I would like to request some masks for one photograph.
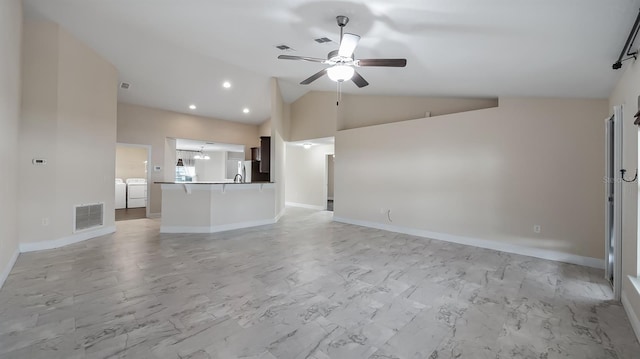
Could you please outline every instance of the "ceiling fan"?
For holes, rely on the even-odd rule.
[[[383,67],[406,67],[406,59],[354,59],[354,51],[358,44],[360,36],[354,34],[348,33],[343,34],[343,30],[349,21],[348,17],[340,15],[336,17],[337,23],[340,28],[340,44],[339,49],[329,52],[326,59],[299,56],[285,55],[279,55],[277,59],[297,60],[322,63],[330,66],[318,72],[301,82],[302,85],[307,85],[327,74],[330,79],[339,83],[346,81],[351,80],[360,88],[367,86],[369,83],[354,69],[357,67],[370,67],[374,66]]]

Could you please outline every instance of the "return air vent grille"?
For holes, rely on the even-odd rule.
[[[332,42],[332,40],[326,37],[322,37],[322,38],[315,39],[314,41],[318,42],[316,43],[322,43],[320,44],[325,43]]]
[[[98,203],[96,204],[78,205],[74,207],[75,211],[74,216],[74,232],[80,231],[103,226],[104,222],[104,203]]]
[[[130,87],[130,83],[125,82],[121,82],[120,84],[120,88],[123,89],[128,90]]]

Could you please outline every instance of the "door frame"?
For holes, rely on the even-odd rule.
[[[615,299],[619,301],[621,297],[622,272],[622,179],[620,171],[622,167],[623,131],[623,105],[613,106],[613,116],[605,120],[606,137],[605,160],[606,179],[605,185],[605,277],[609,282],[609,278],[613,275],[613,290]],[[609,201],[609,186],[611,181],[613,181],[613,212],[612,221],[610,220],[611,216]],[[613,173],[608,172],[613,158]],[[614,122],[612,128],[606,124],[609,120]],[[611,144],[611,136],[613,139],[613,153],[610,152]],[[609,270],[611,260],[613,263],[613,273]],[[613,253],[610,253],[611,243],[613,240]],[[613,129],[613,136],[610,132]],[[610,237],[613,231],[613,238]]]
[[[136,144],[116,142],[116,150],[118,146],[130,147],[145,148],[147,151],[147,171],[146,175],[147,185],[147,196],[146,213],[146,217],[150,219],[151,187],[151,174],[153,170],[153,166],[151,161],[152,155],[152,145]],[[115,172],[115,166],[114,168],[114,174]]]

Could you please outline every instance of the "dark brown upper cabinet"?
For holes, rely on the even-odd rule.
[[[260,173],[270,173],[270,168],[271,140],[270,136],[260,136],[260,152],[259,156],[260,160]]]

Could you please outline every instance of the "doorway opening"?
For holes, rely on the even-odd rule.
[[[334,164],[335,154],[329,154],[326,156],[327,170],[327,197],[326,210],[330,211],[334,211]]]
[[[151,151],[150,146],[144,145],[117,143],[116,148],[115,189],[115,220],[117,221],[147,218],[149,215],[149,209],[148,190],[150,179],[150,171],[149,171]]]

